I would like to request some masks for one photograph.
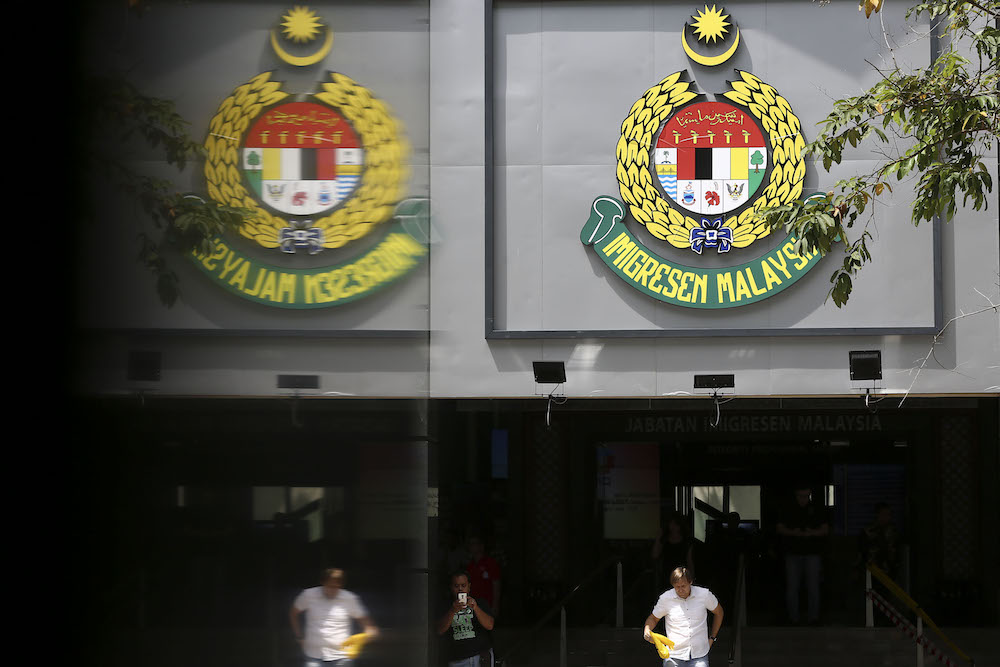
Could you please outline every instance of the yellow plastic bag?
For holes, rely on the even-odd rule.
[[[674,647],[675,642],[663,635],[656,633],[651,633],[652,640],[661,659],[666,659],[670,657],[669,649]]]
[[[368,635],[364,633],[358,633],[347,638],[341,645],[341,649],[347,653],[348,657],[352,659],[357,657],[361,650],[361,649],[368,639]]]

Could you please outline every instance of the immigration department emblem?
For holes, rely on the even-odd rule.
[[[209,124],[205,173],[208,194],[218,202],[247,209],[252,213],[240,228],[240,239],[218,239],[213,254],[195,257],[200,267],[224,287],[245,298],[279,308],[316,308],[354,301],[406,275],[427,257],[426,200],[408,199],[408,148],[403,129],[388,106],[371,91],[343,73],[327,71],[313,93],[289,89],[269,71],[257,75],[224,99]],[[277,56],[286,63],[300,68],[320,62],[330,50],[334,34],[312,10],[297,6],[283,17],[283,29],[271,31],[271,44]],[[364,251],[344,261],[326,264],[321,259],[334,250],[349,249],[363,239],[367,240]]]
[[[598,256],[633,287],[661,301],[692,308],[724,308],[752,303],[776,294],[793,283],[819,260],[818,255],[800,255],[795,249],[796,239],[789,237],[768,252],[747,261],[746,250],[772,233],[768,225],[754,219],[760,209],[790,203],[801,196],[805,174],[801,126],[788,101],[773,87],[751,73],[738,70],[728,89],[711,97],[697,92],[685,69],[666,76],[637,99],[623,121],[616,149],[619,199],[606,196],[595,199],[580,241],[594,248]],[[740,42],[740,33],[723,10],[705,7],[682,32],[683,49],[697,65],[714,67],[733,57]],[[731,258],[729,267],[701,268],[661,256],[643,245],[629,228],[628,221],[643,227],[653,238],[688,254],[695,262],[710,255]]]

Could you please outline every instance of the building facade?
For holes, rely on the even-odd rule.
[[[197,647],[206,660],[285,664],[295,652],[287,630],[287,605],[324,565],[342,565],[390,639],[372,651],[413,650],[434,659],[428,629],[452,553],[469,530],[481,533],[503,569],[503,618],[511,626],[528,625],[608,558],[625,563],[627,625],[640,626],[661,581],[649,551],[663,518],[679,510],[704,551],[705,580],[724,579],[710,552],[722,518],[738,511],[755,537],[749,574],[749,622],[779,623],[782,609],[757,586],[782,572],[774,525],[794,485],[808,484],[831,517],[824,589],[826,622],[848,625],[864,622],[856,537],[881,501],[890,505],[903,539],[899,581],[945,625],[998,622],[996,505],[1000,408],[1000,229],[995,205],[915,227],[909,222],[912,185],[903,180],[871,213],[872,255],[843,309],[827,298],[837,258],[800,254],[794,238],[745,225],[753,205],[806,197],[878,162],[880,148],[865,143],[829,172],[798,154],[835,100],[877,82],[879,61],[925,68],[941,45],[932,26],[890,5],[871,23],[850,3],[735,1],[722,8],[661,2],[399,0],[293,7],[271,2],[140,3],[141,12],[86,10],[79,79],[124,73],[143,93],[172,100],[207,154],[178,170],[142,143],[119,144],[113,128],[87,125],[88,147],[115,145],[128,168],[169,179],[178,192],[252,209],[254,223],[200,253],[170,256],[182,293],[171,308],[158,299],[156,278],[137,260],[137,233],[163,234],[135,202],[98,171],[84,189],[94,213],[76,232],[75,416],[96,445],[80,452],[79,524],[94,556],[95,647],[117,661],[171,638],[152,662],[172,665]],[[571,615],[573,624],[601,624],[613,604],[599,585]],[[879,379],[852,377],[851,352],[879,352]],[[565,382],[536,381],[535,361],[563,362]]]

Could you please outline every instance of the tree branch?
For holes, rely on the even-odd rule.
[[[901,407],[911,392],[920,374],[926,366],[929,360],[933,355],[935,348],[948,328],[955,322],[962,319],[990,311],[1000,312],[1000,303],[995,302],[977,289],[975,291],[981,295],[990,305],[973,312],[960,314],[952,318],[934,335],[931,346],[927,353],[923,359],[902,399],[900,400],[899,407]]]

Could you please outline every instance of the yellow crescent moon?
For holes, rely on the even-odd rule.
[[[695,52],[689,45],[686,39],[686,34],[688,27],[686,23],[682,34],[682,43],[685,51],[691,59],[697,63],[707,66],[716,66],[725,62],[733,56],[740,42],[740,31],[737,26],[733,45],[725,52],[716,56],[703,56]]]
[[[298,57],[287,53],[280,45],[274,30],[271,31],[271,44],[277,55],[284,61],[290,64],[298,66],[305,66],[315,64],[324,58],[330,51],[333,41],[333,32],[327,28],[327,34],[323,45],[318,51],[311,55]]]

